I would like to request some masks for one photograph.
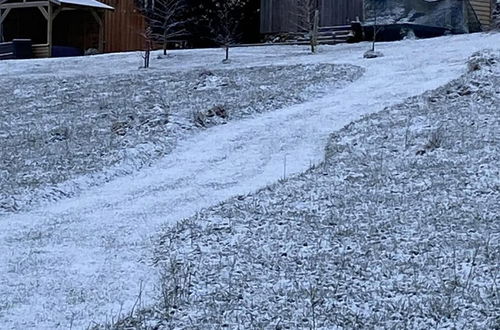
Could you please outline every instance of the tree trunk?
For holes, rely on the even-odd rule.
[[[152,49],[151,45],[151,41],[148,40],[146,43],[146,49],[144,53],[144,68],[149,68],[150,62],[151,49]]]
[[[373,36],[372,49],[373,53],[375,50],[375,46],[377,35],[378,30],[377,25],[377,21],[378,11],[375,11],[375,15],[373,29]]]
[[[144,68],[149,68],[150,56],[150,50],[146,50],[144,56]]]
[[[166,33],[165,31],[163,38],[163,55],[166,56],[167,54],[167,38]]]

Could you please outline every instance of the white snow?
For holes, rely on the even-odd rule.
[[[114,8],[98,1],[94,0],[59,0],[60,3],[65,4],[75,5],[82,6],[97,8],[104,9],[113,10]]]
[[[237,194],[246,194],[283,177],[286,158],[286,175],[303,171],[323,159],[325,145],[329,134],[365,114],[375,112],[415,95],[442,85],[465,72],[465,61],[473,52],[486,48],[499,48],[500,34],[476,34],[379,44],[378,49],[386,56],[371,60],[362,59],[362,55],[369,45],[363,44],[322,47],[319,55],[309,55],[305,47],[236,48],[232,53],[233,61],[227,66],[220,64],[222,50],[201,50],[177,51],[171,59],[153,61],[153,69],[168,72],[198,68],[242,67],[306,63],[350,63],[366,68],[366,74],[353,84],[316,100],[282,110],[208,129],[181,142],[172,153],[149,168],[90,190],[77,197],[55,203],[28,213],[3,216],[0,220],[0,328],[19,329],[85,328],[93,322],[102,322],[129,312],[136,302],[141,286],[143,286],[142,303],[150,302],[157,274],[150,264],[151,238],[162,224],[171,223]],[[76,74],[105,75],[136,70],[141,59],[135,54],[118,54],[86,58],[0,62],[1,77],[52,75],[55,69],[58,76],[70,76]]]

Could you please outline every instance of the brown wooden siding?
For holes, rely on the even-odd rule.
[[[297,15],[293,12],[296,5],[296,0],[261,0],[261,33],[295,32],[298,30]],[[318,6],[320,13],[320,26],[327,26],[345,25],[357,17],[362,18],[363,10],[363,0],[318,0]]]
[[[470,0],[470,2],[480,22],[484,29],[488,29],[491,25],[492,13],[493,9],[492,2],[491,0]]]
[[[293,32],[297,31],[297,18],[292,16],[295,4],[295,0],[261,0],[261,33],[289,32]]]
[[[115,8],[115,11],[106,11],[104,19],[105,41],[105,52],[115,52],[139,50],[143,48],[144,41],[141,36],[141,32],[144,31],[144,20],[136,6],[133,0],[99,0],[102,2]]]
[[[358,17],[363,20],[363,0],[343,0],[339,1],[333,0],[321,0],[320,5],[321,25],[325,26],[348,25]]]

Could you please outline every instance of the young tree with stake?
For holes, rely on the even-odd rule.
[[[373,19],[373,33],[372,46],[371,51],[374,52],[375,50],[375,46],[378,34],[382,29],[383,28],[378,25],[379,21],[379,17],[385,2],[384,0],[370,0],[369,3],[371,6],[372,13]]]
[[[142,36],[144,40],[144,44],[143,49],[144,53],[142,54],[143,62],[143,67],[145,68],[149,68],[150,62],[150,57],[153,46],[153,44],[152,29],[148,26],[147,25],[142,33],[141,31],[141,36]]]
[[[384,28],[378,25],[379,21],[380,12],[381,12],[385,4],[385,0],[370,0],[365,3],[365,7],[368,3],[368,7],[365,9],[371,9],[373,22],[373,35],[371,49],[364,53],[364,58],[374,58],[379,57],[384,55],[381,52],[375,51],[375,49],[378,33]]]
[[[186,7],[185,0],[136,0],[137,4],[141,9],[142,14],[145,19],[146,24],[145,31],[141,34],[145,41],[145,48],[144,61],[145,67],[149,67],[149,58],[152,47],[156,43],[161,43],[163,47],[163,54],[167,56],[167,51],[168,41],[183,35],[188,34],[184,28],[186,21],[182,17],[183,14]]]
[[[306,31],[308,34],[311,49],[311,53],[316,53],[317,48],[318,44],[319,22],[319,15],[318,4],[317,0],[296,0],[295,11],[297,26],[300,31]]]
[[[229,60],[229,49],[232,44],[234,44],[240,40],[241,34],[239,30],[241,21],[244,15],[244,9],[250,0],[229,0],[221,1],[211,0],[212,2],[213,8],[208,11],[205,18],[208,22],[213,41],[222,46],[225,50],[225,58],[223,62],[227,63]]]

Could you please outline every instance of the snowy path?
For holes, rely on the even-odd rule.
[[[262,48],[236,50],[233,56],[248,60],[245,65],[275,64],[278,57],[285,63],[318,62],[346,62],[366,67],[366,75],[350,86],[315,101],[207,130],[182,142],[174,152],[153,167],[93,189],[78,197],[44,207],[30,213],[0,218],[0,329],[7,329],[84,328],[94,321],[101,322],[129,311],[136,301],[141,283],[145,286],[143,302],[147,303],[155,282],[155,273],[148,263],[152,237],[163,222],[171,223],[236,194],[246,194],[283,177],[285,156],[287,174],[299,172],[322,160],[324,147],[329,134],[365,114],[381,110],[406,98],[440,86],[464,72],[466,58],[475,51],[500,45],[500,34],[462,36],[422,41],[412,41],[380,45],[386,57],[368,61],[359,58],[367,45],[325,47],[319,56],[301,55],[285,60],[287,52],[297,52],[297,47],[275,47],[272,56],[265,57],[267,50]],[[210,51],[209,59],[220,54]]]

